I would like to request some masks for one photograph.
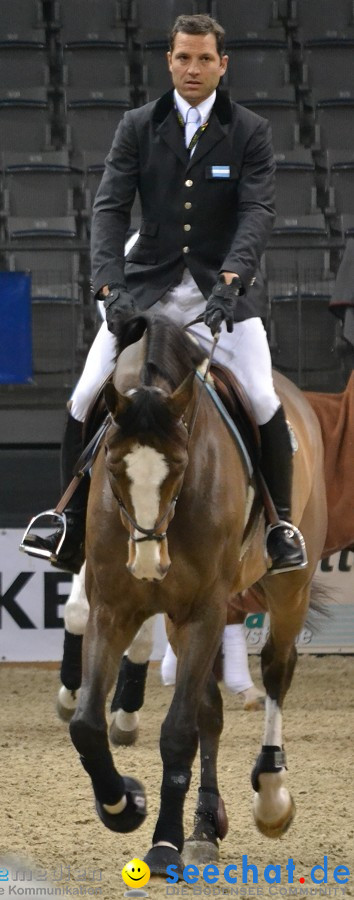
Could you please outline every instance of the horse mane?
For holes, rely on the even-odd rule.
[[[153,434],[158,438],[164,439],[169,438],[179,443],[181,439],[175,418],[163,401],[163,396],[177,388],[191,371],[195,370],[205,359],[205,352],[188,335],[182,328],[163,315],[145,313],[127,318],[121,317],[115,331],[117,346],[117,356],[127,347],[136,342],[146,333],[146,352],[145,359],[140,375],[141,387],[137,388],[131,398],[133,402],[119,418],[120,433],[123,438],[146,434]],[[154,386],[161,388],[154,390]]]
[[[149,389],[145,386],[137,389],[131,398],[132,402],[129,406],[119,417],[120,437],[124,439],[133,437],[140,438],[147,434],[152,435],[158,440],[172,440],[176,445],[180,443],[181,439],[180,433],[177,428],[176,420],[162,399],[162,393]]]
[[[183,328],[164,315],[146,313],[120,320],[115,331],[118,355],[128,346],[139,340],[146,331],[146,353],[144,365],[140,377],[143,385],[152,386],[158,376],[164,380],[172,391],[176,389],[190,372],[197,369],[206,357],[206,352],[199,347]]]

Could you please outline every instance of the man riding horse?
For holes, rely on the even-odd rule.
[[[111,331],[119,314],[152,308],[183,325],[200,318],[189,330],[209,353],[215,333],[221,331],[214,358],[232,371],[248,395],[261,436],[261,467],[280,520],[268,527],[266,545],[272,573],[292,570],[307,565],[300,535],[291,523],[292,450],[283,408],[274,388],[269,348],[261,317],[264,311],[258,266],[272,228],[274,216],[274,159],[269,122],[231,100],[218,86],[228,64],[222,27],[208,15],[178,16],[171,32],[167,60],[174,88],[158,100],[127,112],[117,129],[94,204],[92,223],[92,266],[94,295],[105,305],[106,318],[92,346],[82,375],[71,398],[62,449],[62,481],[66,488],[82,448],[82,424],[95,391],[113,368],[116,344]],[[24,548],[35,555],[48,555],[56,566],[78,573],[84,557],[85,522],[89,475],[84,476],[66,508],[66,536],[59,553],[57,549],[62,533],[60,529],[45,539],[29,533]],[[140,197],[143,216],[138,240],[124,260],[124,247],[136,190]]]

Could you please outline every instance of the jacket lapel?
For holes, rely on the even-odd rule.
[[[178,121],[175,109],[173,107],[162,123],[158,125],[157,132],[160,136],[167,144],[171,150],[175,153],[185,166],[188,164],[189,158],[189,154],[185,146],[184,141],[183,131]]]

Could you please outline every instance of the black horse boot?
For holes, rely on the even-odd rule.
[[[30,554],[42,558],[49,558],[52,565],[58,568],[77,574],[80,570],[85,558],[85,531],[87,502],[90,484],[90,476],[86,473],[81,479],[65,510],[66,526],[65,538],[58,553],[57,549],[63,534],[63,527],[59,527],[51,534],[45,538],[30,532],[26,534],[21,545],[21,549]],[[73,478],[74,468],[82,452],[83,424],[72,417],[69,412],[64,432],[61,453],[61,474],[62,490],[64,491]]]
[[[291,518],[291,498],[293,465],[291,444],[289,432],[282,405],[280,406],[269,422],[259,427],[261,439],[261,460],[260,467],[273,501],[277,513],[279,517],[279,523],[268,526],[266,533],[266,550],[272,561],[269,572],[273,574],[295,570],[308,565],[304,540],[299,530],[292,525]]]

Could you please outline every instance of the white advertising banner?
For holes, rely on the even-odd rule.
[[[36,661],[57,661],[61,660],[63,641],[63,611],[71,586],[71,575],[52,567],[44,561],[21,553],[18,548],[23,534],[22,530],[10,529],[0,531],[0,660],[17,662]],[[324,588],[330,600],[330,617],[318,619],[316,628],[306,627],[298,639],[298,652],[323,653],[354,653],[354,584],[353,577],[354,555],[351,551],[344,551],[326,560],[318,567],[317,580]],[[247,643],[250,652],[259,653],[267,630],[267,619],[261,614],[249,614],[246,620]],[[152,659],[160,659],[164,653],[165,639],[163,617],[159,617],[156,629]]]

